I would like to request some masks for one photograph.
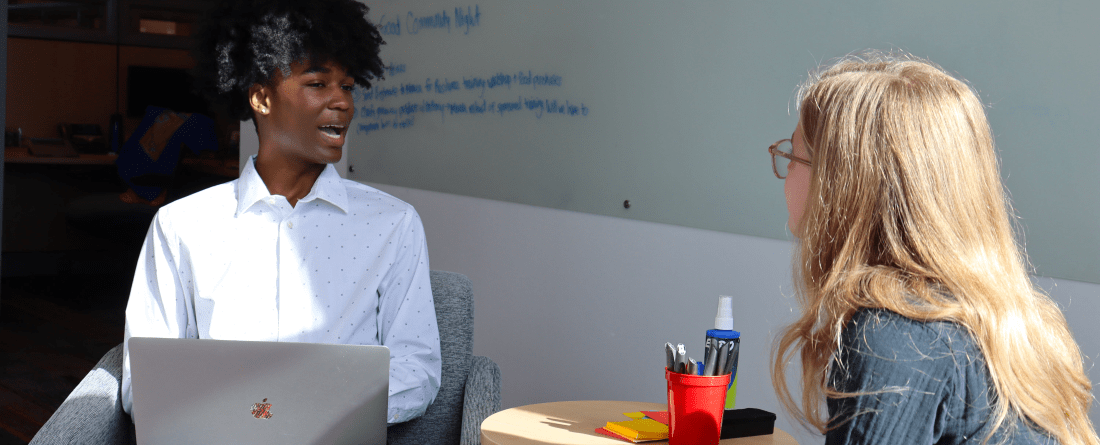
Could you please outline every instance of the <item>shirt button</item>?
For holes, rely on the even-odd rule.
[[[288,223],[287,222],[288,228],[293,229],[294,225],[293,227],[293,222],[289,222]]]

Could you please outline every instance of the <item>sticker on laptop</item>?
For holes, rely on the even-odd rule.
[[[254,417],[258,419],[268,419],[272,417],[271,409],[272,405],[271,403],[267,403],[268,398],[264,398],[261,403],[254,403],[251,408],[251,412]]]

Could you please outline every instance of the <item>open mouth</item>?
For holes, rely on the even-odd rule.
[[[346,131],[346,126],[340,125],[327,125],[319,127],[321,133],[331,138],[336,139],[340,138]]]

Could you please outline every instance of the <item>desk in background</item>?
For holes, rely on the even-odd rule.
[[[103,271],[122,271],[132,275],[133,265],[152,216],[123,211],[110,216],[113,207],[138,207],[142,210],[156,210],[122,203],[118,196],[126,190],[126,185],[120,180],[115,163],[119,156],[107,154],[81,154],[76,157],[41,157],[31,155],[27,147],[9,147],[4,148],[5,171],[4,175],[3,250],[2,273],[11,276],[36,275],[55,275],[66,270],[89,271],[93,275]],[[182,157],[171,182],[170,194],[173,199],[238,177],[238,158],[206,157]],[[102,210],[98,224],[90,224],[73,211],[89,200],[94,204],[84,207]]]
[[[27,147],[6,147],[4,155],[5,163],[20,164],[61,165],[113,165],[118,158],[118,154],[81,154],[76,157],[44,157],[31,155]],[[185,157],[180,160],[180,165],[193,171],[213,176],[229,178],[234,178],[238,177],[239,161],[234,158],[209,158]]]
[[[19,164],[64,165],[113,165],[118,157],[117,154],[81,154],[76,157],[43,157],[31,155],[27,147],[5,147],[4,157],[6,163]]]
[[[621,445],[627,442],[604,436],[594,432],[598,428],[604,427],[608,421],[629,420],[622,413],[646,410],[650,411],[667,410],[666,404],[622,401],[566,401],[529,405],[508,409],[492,415],[483,422],[481,428],[481,442],[486,445],[544,445],[559,444],[582,445]],[[721,445],[798,445],[790,434],[775,428],[773,435],[748,437],[722,440]],[[645,443],[658,444],[668,444],[666,440]]]

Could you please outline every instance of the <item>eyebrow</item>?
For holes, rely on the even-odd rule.
[[[332,72],[331,68],[321,65],[313,65],[308,68],[301,73],[304,75],[314,74],[317,73],[324,74],[328,74]],[[347,78],[351,78],[351,75],[345,71],[343,75]]]

